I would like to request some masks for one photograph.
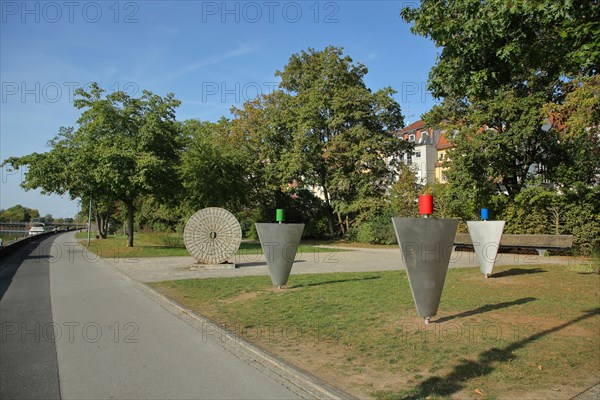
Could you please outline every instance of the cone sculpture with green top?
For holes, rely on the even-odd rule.
[[[489,215],[489,211],[485,208],[481,210],[482,221],[467,221],[468,228],[480,268],[481,273],[487,278],[491,275],[494,267],[497,254],[500,246],[500,242],[505,224],[505,221],[488,221]]]
[[[304,224],[283,224],[283,217],[284,215],[283,210],[278,210],[276,216],[279,223],[255,223],[262,249],[266,259],[273,285],[280,288],[287,284],[289,277],[304,228]]]
[[[438,309],[451,255],[457,228],[459,221],[454,219],[414,218],[407,218],[393,217],[392,219],[397,239],[403,255],[412,295],[419,316],[425,319],[425,324],[430,323],[430,318],[437,314]],[[431,195],[428,199],[420,200],[420,211],[422,215],[429,217],[433,211],[433,205]]]

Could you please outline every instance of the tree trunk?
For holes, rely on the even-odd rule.
[[[335,225],[333,208],[331,206],[329,196],[327,189],[323,183],[322,187],[323,191],[324,198],[325,196],[326,206],[327,218],[329,233],[331,238],[333,238],[335,234],[335,230],[334,225]]]
[[[343,222],[342,215],[339,211],[337,214],[338,222],[343,237],[345,235],[344,228],[344,224]]]
[[[127,225],[128,245],[128,247],[134,247],[134,208],[133,201],[128,201],[127,203],[126,201],[127,211],[127,217],[128,221]]]
[[[104,240],[107,237],[108,233],[108,224],[109,218],[107,214],[104,219],[103,224]]]
[[[109,213],[103,213],[96,211],[95,212],[95,218],[97,223],[98,233],[100,238],[102,239],[106,239],[107,237],[108,231],[108,227]]]
[[[95,220],[96,220],[99,237],[103,239],[105,238],[103,228],[103,219],[100,213],[96,210],[94,212]]]

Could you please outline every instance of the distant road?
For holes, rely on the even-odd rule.
[[[212,340],[207,340],[195,329],[170,313],[141,292],[134,284],[120,278],[102,261],[87,255],[71,234],[61,234],[32,244],[24,250],[0,261],[0,323],[2,328],[0,347],[0,399],[64,398],[69,399],[289,399],[298,397],[281,384],[239,359]]]

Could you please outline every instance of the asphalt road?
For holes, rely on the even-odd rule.
[[[0,261],[0,399],[60,399],[59,377],[55,344],[51,305],[49,277],[50,258],[46,251],[54,238],[32,242],[6,259]]]
[[[0,262],[1,273],[0,292],[4,295],[0,301],[2,332],[0,346],[0,398],[28,399],[39,398],[87,399],[283,399],[299,398],[296,394],[277,381],[242,360],[150,299],[132,283],[119,277],[102,261],[83,250],[68,233],[43,240]]]

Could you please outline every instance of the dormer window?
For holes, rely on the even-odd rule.
[[[410,142],[414,142],[416,138],[415,134],[410,134],[408,138],[408,139]]]

